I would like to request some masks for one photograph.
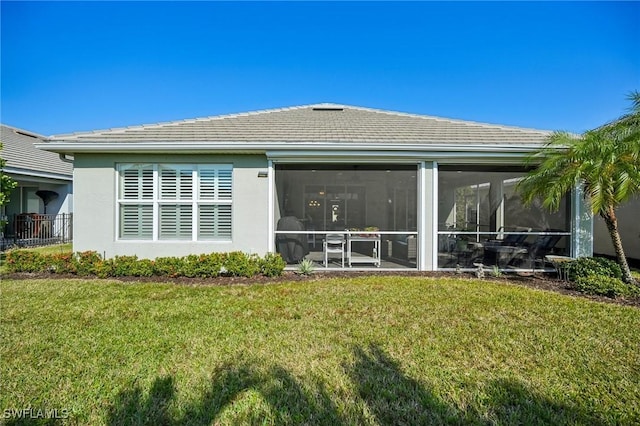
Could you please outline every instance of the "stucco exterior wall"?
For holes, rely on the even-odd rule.
[[[74,164],[74,251],[94,250],[109,258],[118,255],[136,255],[140,258],[154,258],[164,256],[179,256],[202,253],[240,251],[262,255],[269,251],[268,242],[268,193],[269,179],[258,177],[258,171],[268,169],[267,157],[259,155],[151,155],[125,154],[76,154]],[[116,163],[160,163],[215,164],[222,163],[233,164],[233,193],[232,240],[227,242],[203,241],[118,241],[116,225],[116,198],[117,176]]]
[[[640,213],[640,196],[628,201],[617,210],[618,226],[626,256],[640,263],[640,223],[638,216]],[[615,256],[615,252],[606,225],[599,215],[594,221],[594,253]]]

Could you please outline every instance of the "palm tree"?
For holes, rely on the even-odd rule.
[[[627,262],[619,232],[615,209],[634,194],[640,193],[640,92],[634,91],[628,97],[633,103],[629,113],[596,129],[588,131],[581,135],[575,135],[564,132],[555,132],[549,136],[548,142],[542,149],[530,156],[529,161],[533,164],[539,164],[517,185],[525,203],[529,205],[537,198],[541,199],[544,207],[552,211],[557,211],[563,196],[576,187],[581,186],[594,214],[599,214],[605,222],[615,250],[617,261],[623,270],[623,280],[627,283],[635,283]]]

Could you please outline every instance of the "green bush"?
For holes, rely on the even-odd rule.
[[[591,276],[577,278],[575,282],[575,287],[577,290],[586,294],[607,296],[613,298],[620,296],[638,296],[638,290],[634,285],[633,287],[624,283],[621,279],[613,277],[601,275],[589,275]]]
[[[115,256],[114,258],[105,260],[96,267],[98,277],[114,277],[135,276],[139,277],[144,276],[146,277],[154,275],[154,262],[147,259],[139,259],[134,255],[132,256]]]
[[[57,274],[76,274],[77,272],[76,263],[74,259],[73,253],[63,253],[47,254],[42,256],[47,263],[47,271]]]
[[[48,267],[46,258],[41,254],[37,252],[25,250],[13,250],[7,252],[5,260],[6,266],[8,272],[46,272]]]
[[[298,264],[298,273],[302,275],[310,275],[314,272],[315,266],[314,262],[310,259],[304,258]]]
[[[267,253],[261,261],[261,274],[268,277],[274,277],[282,275],[283,272],[286,266],[286,263],[279,253]]]
[[[74,261],[77,274],[83,276],[91,275],[95,275],[97,266],[102,262],[102,256],[94,251],[87,251],[83,252],[79,252],[75,254]]]
[[[622,272],[620,267],[615,261],[600,257],[582,257],[570,262],[567,268],[567,275],[570,280],[575,282],[580,278],[586,278],[593,275],[600,276],[605,276],[620,279],[622,278]]]
[[[108,259],[103,259],[96,251],[88,251],[74,254],[70,253],[60,253],[45,255],[30,250],[17,250],[6,253],[7,272],[47,272],[59,274],[95,275],[101,278],[130,276],[145,277],[154,275],[159,276],[177,277],[181,276],[207,278],[216,277],[222,274],[234,276],[250,277],[260,274],[270,277],[280,276],[287,265],[279,254],[269,253],[262,258],[254,254],[249,255],[239,251],[228,253],[215,253],[195,255],[190,255],[183,257],[160,257],[155,260],[139,259],[135,256],[118,256]]]
[[[259,256],[253,254],[249,255],[240,251],[235,251],[227,254],[223,267],[224,267],[224,273],[232,276],[251,277],[257,275],[261,270],[261,264]]]
[[[155,259],[153,275],[160,276],[176,277],[184,275],[182,271],[184,262],[184,258],[170,257],[160,257]]]

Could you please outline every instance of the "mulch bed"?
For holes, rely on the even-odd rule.
[[[365,276],[401,276],[424,277],[458,277],[472,279],[478,279],[471,273],[458,274],[450,272],[424,271],[333,271],[329,272],[315,271],[310,275],[305,276],[292,271],[285,271],[282,276],[276,277],[255,276],[251,278],[223,276],[214,278],[160,277],[125,277],[109,278],[123,282],[155,282],[170,283],[180,285],[200,286],[204,285],[213,286],[268,284],[287,282],[312,282],[325,279],[336,278],[349,278]],[[485,280],[503,282],[542,290],[551,291],[567,295],[601,302],[640,307],[640,298],[610,298],[603,296],[586,295],[571,288],[569,282],[558,280],[548,274],[505,274],[499,277],[492,277],[488,274]],[[68,279],[91,278],[67,274],[29,273],[14,273],[1,275],[5,279]]]

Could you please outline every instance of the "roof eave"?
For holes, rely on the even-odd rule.
[[[364,151],[411,152],[461,152],[530,153],[538,150],[544,145],[535,143],[519,144],[506,142],[498,143],[389,143],[369,142],[355,143],[313,142],[214,142],[207,141],[197,142],[116,142],[69,142],[61,141],[36,144],[38,149],[64,154],[87,153],[208,153],[216,152],[225,153],[262,154],[270,151]]]

